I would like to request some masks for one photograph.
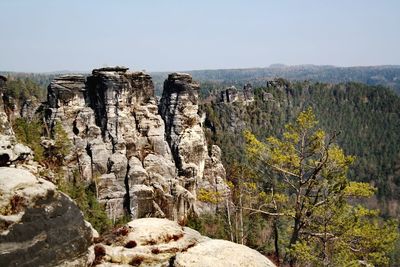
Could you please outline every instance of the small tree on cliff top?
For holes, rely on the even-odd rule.
[[[312,109],[300,113],[294,123],[288,124],[282,138],[269,137],[265,142],[260,142],[251,132],[245,132],[247,156],[265,173],[270,173],[264,203],[257,207],[249,207],[253,210],[270,216],[274,216],[279,220],[286,220],[292,224],[286,249],[285,261],[292,266],[299,264],[310,264],[314,266],[357,266],[363,264],[373,264],[384,265],[388,264],[388,254],[398,236],[394,222],[384,223],[378,220],[377,211],[371,211],[359,206],[355,207],[347,203],[349,198],[369,197],[374,193],[374,189],[366,183],[352,183],[347,180],[348,167],[354,162],[354,157],[346,155],[334,142],[336,134],[329,136],[322,130],[316,128],[317,122]],[[382,237],[378,240],[372,238],[371,234]],[[281,195],[286,195],[287,199],[283,202]],[[280,238],[276,233],[275,238]]]

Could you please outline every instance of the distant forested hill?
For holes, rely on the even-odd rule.
[[[324,66],[310,65],[288,66],[277,64],[264,68],[231,69],[209,70],[183,71],[192,74],[193,78],[201,83],[201,95],[206,96],[212,91],[221,88],[221,86],[230,86],[234,85],[240,87],[249,82],[254,86],[265,86],[267,81],[276,78],[284,78],[293,81],[303,81],[305,80],[317,82],[333,83],[356,82],[364,83],[370,85],[382,85],[393,89],[400,95],[400,65],[386,66],[354,67],[344,67]],[[34,73],[14,72],[0,71],[0,75],[22,78],[29,78],[38,84],[43,88],[47,88],[47,86],[54,77],[69,73],[79,74],[78,72],[65,71],[46,73]],[[157,95],[161,95],[163,83],[169,72],[151,72]],[[88,73],[79,73],[85,75]]]
[[[246,103],[241,102],[227,103],[221,103],[215,99],[206,101],[202,105],[202,110],[206,112],[207,118],[205,124],[208,129],[207,137],[209,141],[220,145],[223,151],[225,163],[228,165],[244,156],[242,131],[247,128],[261,138],[282,133],[285,124],[297,116],[299,112],[310,106],[314,109],[320,124],[327,133],[340,132],[337,138],[338,144],[343,147],[346,153],[357,156],[357,162],[350,171],[350,178],[354,180],[372,182],[378,189],[378,195],[381,201],[379,208],[393,215],[400,214],[398,203],[400,195],[400,97],[388,88],[380,86],[370,86],[358,83],[333,84],[303,82],[289,82],[281,80],[281,84],[275,82],[274,86],[255,88],[255,101]]]
[[[202,86],[204,95],[208,91],[214,88],[215,84],[230,86],[231,85],[242,86],[249,81],[254,86],[265,86],[266,81],[279,77],[294,81],[294,80],[301,81],[307,80],[317,82],[333,83],[356,82],[364,83],[370,85],[383,85],[391,88],[400,94],[400,66],[382,66],[360,67],[345,67],[323,66],[307,65],[291,66],[273,65],[275,66],[264,68],[234,69],[206,70],[186,71],[193,75],[194,79],[206,84]],[[162,88],[162,84],[168,73],[152,73],[158,93]]]

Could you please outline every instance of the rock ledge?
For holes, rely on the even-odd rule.
[[[181,226],[177,223],[166,219],[152,218],[142,218],[130,222],[125,226],[115,231],[112,236],[106,237],[100,243],[96,244],[94,249],[96,254],[94,265],[103,267],[112,266],[132,266],[153,267],[157,266],[174,267],[205,267],[234,266],[271,267],[275,266],[270,260],[256,251],[245,246],[236,244],[225,240],[216,240],[203,236],[196,231],[190,228]]]

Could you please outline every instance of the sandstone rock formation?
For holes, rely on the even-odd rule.
[[[86,79],[82,76],[64,76],[56,79],[49,85],[46,118],[50,129],[54,129],[56,124],[60,124],[65,131],[74,148],[67,160],[66,171],[70,173],[70,178],[77,171],[86,183],[95,183],[98,190],[98,199],[106,205],[109,216],[114,219],[121,217],[127,212],[134,218],[149,216],[165,217],[181,221],[191,212],[195,212],[197,206],[196,195],[197,185],[202,183],[213,190],[222,190],[226,196],[228,191],[223,181],[226,174],[217,156],[209,157],[200,118],[198,114],[197,91],[198,87],[187,74],[172,74],[166,82],[163,96],[160,107],[160,113],[151,77],[143,72],[130,72],[124,67],[109,67],[93,70],[92,75]],[[208,175],[218,174],[218,177],[204,177],[204,167],[208,161],[210,168],[216,166],[216,170]],[[220,185],[214,185],[217,180]]]
[[[243,88],[243,96],[245,101],[253,101],[254,99],[254,94],[252,86],[250,83],[246,83]]]
[[[179,179],[183,182],[183,186],[195,196],[198,190],[205,190],[213,192],[218,192],[222,197],[226,196],[229,191],[224,181],[225,175],[225,170],[220,160],[221,154],[218,146],[213,146],[210,156],[208,149],[206,140],[202,125],[204,119],[199,115],[198,108],[198,96],[199,84],[193,81],[189,74],[179,73],[174,73],[169,75],[164,84],[164,89],[160,104],[160,112],[165,122],[166,128],[166,136],[172,152],[178,171]],[[206,203],[198,203],[197,208],[206,209]]]
[[[26,170],[4,167],[0,167],[0,266],[85,266],[88,259],[88,249],[92,242],[92,229],[84,222],[82,213],[69,197],[57,191],[53,184],[45,180],[36,177]]]
[[[243,90],[239,90],[234,86],[232,86],[221,91],[217,102],[228,103],[241,102],[245,104],[254,101],[254,93],[251,84],[248,83],[244,85]]]
[[[214,240],[201,235],[196,231],[192,229],[178,225],[177,223],[166,219],[150,218],[145,218],[132,221],[125,226],[118,229],[111,235],[98,240],[99,242],[94,248],[96,258],[95,259],[94,265],[99,267],[118,266],[132,266],[153,267],[158,266],[193,267],[198,266],[206,267],[210,266],[214,267],[225,266],[273,267],[275,265],[260,253],[245,246],[222,240]]]

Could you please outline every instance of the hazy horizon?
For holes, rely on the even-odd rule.
[[[53,1],[49,0],[27,1],[3,0],[0,4],[2,30],[0,34],[0,70],[22,72],[57,72],[63,70],[85,72],[104,66],[122,65],[134,70],[144,70],[152,72],[216,69],[264,68],[272,64],[299,65],[330,65],[340,67],[388,65],[400,65],[400,37],[397,33],[400,25],[400,1],[337,1],[333,2],[309,1],[281,1],[277,2],[256,0],[249,2],[232,0],[189,2],[152,0],[139,3],[125,0],[111,1]]]
[[[393,64],[383,65],[375,65],[353,66],[344,66],[326,65],[304,64],[292,65],[288,65],[281,63],[274,63],[267,66],[261,67],[227,68],[203,69],[176,69],[157,71],[147,70],[133,67],[133,68],[123,65],[114,65],[100,66],[96,66],[91,69],[87,70],[70,70],[66,69],[64,70],[42,71],[24,71],[12,70],[14,71],[0,69],[0,73],[27,73],[50,74],[60,74],[64,73],[73,74],[73,73],[80,74],[91,73],[93,69],[96,69],[104,67],[127,67],[133,71],[145,71],[151,73],[159,73],[182,72],[209,71],[228,70],[241,70],[256,69],[279,68],[286,68],[291,69],[289,68],[304,67],[321,67],[344,68],[352,68],[389,67],[400,68],[400,64],[398,65]],[[283,65],[278,67],[273,65]]]

